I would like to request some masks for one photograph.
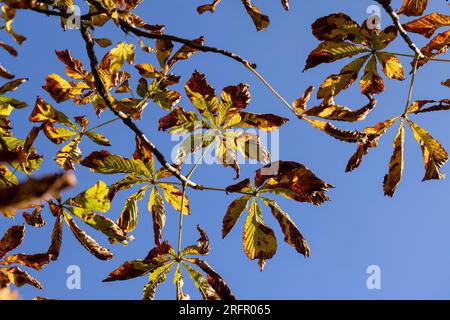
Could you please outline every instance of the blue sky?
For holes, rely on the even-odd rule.
[[[359,299],[450,298],[450,213],[449,180],[421,183],[424,172],[421,151],[408,128],[406,132],[404,178],[393,199],[384,198],[381,185],[392,151],[392,140],[396,131],[396,126],[381,139],[379,147],[371,151],[357,171],[347,175],[343,168],[356,147],[332,139],[295,118],[255,77],[240,65],[219,55],[201,53],[175,67],[174,72],[181,75],[183,84],[195,69],[206,74],[209,81],[218,90],[227,85],[247,82],[253,97],[248,111],[262,113],[274,113],[292,120],[280,130],[280,159],[300,162],[312,169],[320,177],[337,187],[329,192],[332,200],[320,207],[279,199],[280,206],[291,215],[310,244],[312,256],[306,260],[284,241],[277,223],[265,209],[264,216],[268,225],[274,229],[278,240],[278,252],[261,274],[255,261],[249,261],[242,250],[242,217],[227,239],[221,240],[221,221],[228,205],[236,196],[213,192],[188,191],[192,214],[184,220],[183,245],[192,244],[199,237],[194,225],[200,224],[210,236],[212,251],[207,260],[226,280],[239,299]],[[148,22],[166,25],[166,32],[188,38],[204,35],[208,44],[233,51],[258,64],[258,70],[289,101],[293,101],[311,84],[318,86],[325,77],[340,70],[346,61],[329,64],[301,73],[308,53],[318,44],[308,27],[319,17],[342,10],[360,23],[368,17],[365,9],[375,1],[293,1],[290,13],[284,12],[278,1],[254,1],[264,12],[270,14],[271,24],[267,30],[257,33],[239,1],[224,1],[214,14],[197,15],[195,8],[204,1],[145,1],[136,12]],[[146,209],[146,201],[141,201],[139,223],[134,235],[136,240],[127,247],[118,246],[112,247],[102,235],[80,223],[88,233],[115,253],[115,258],[107,262],[99,261],[82,248],[68,229],[64,230],[62,252],[58,261],[49,265],[39,273],[31,271],[45,286],[43,293],[33,288],[23,288],[19,291],[25,299],[40,295],[52,298],[73,299],[139,299],[146,281],[145,277],[124,282],[102,283],[107,274],[125,261],[144,257],[152,245],[151,219]],[[19,12],[14,25],[18,32],[27,36],[28,40],[20,47],[18,59],[2,56],[2,64],[18,77],[29,77],[30,81],[14,94],[32,106],[38,94],[55,106],[54,102],[41,87],[48,73],[63,73],[64,67],[57,59],[53,51],[68,48],[74,56],[87,63],[80,34],[77,30],[61,31],[58,20],[35,13]],[[408,80],[403,82],[386,81],[386,92],[379,96],[379,104],[363,123],[341,126],[359,129],[400,114],[405,106]],[[413,94],[413,99],[440,99],[448,97],[448,90],[438,84],[448,77],[448,64],[431,62],[420,70]],[[165,154],[169,155],[173,146],[168,133],[157,132],[157,120],[166,113],[154,105],[149,104],[139,125]],[[112,142],[111,152],[131,157],[134,146],[134,136],[118,122],[101,130]],[[20,250],[28,253],[46,251],[54,219],[47,211],[43,213],[48,225],[41,229],[27,228],[26,239]],[[216,165],[200,165],[194,176],[195,180],[207,185],[221,187],[234,183],[232,170]],[[449,149],[448,122],[450,114],[424,114],[414,119]],[[79,184],[70,194],[86,189],[100,179],[109,183],[119,180],[119,176],[94,175],[79,165],[76,171]],[[93,125],[113,117],[106,111],[98,121],[90,106],[77,106],[69,101],[56,107],[69,115],[87,114]],[[37,145],[46,158],[40,173],[47,173],[58,169],[52,159],[59,149],[41,136]],[[354,109],[366,102],[356,85],[336,99],[341,104]],[[109,24],[95,32],[94,36],[135,43],[134,39]],[[366,267],[377,264],[381,269],[381,290],[368,290],[366,286]],[[81,290],[67,290],[66,285],[66,268],[77,264],[81,269]],[[31,108],[15,112],[15,136],[24,137],[31,126],[26,121]],[[167,206],[168,223],[163,236],[172,243],[176,243],[177,213]],[[175,290],[170,278],[158,291],[158,299],[171,299],[175,297]],[[108,216],[116,219],[129,192],[125,192],[114,200]],[[242,165],[240,176],[252,178],[259,165]],[[395,52],[410,53],[405,44],[398,38],[388,49]],[[155,57],[139,52],[135,62],[156,64]],[[448,10],[447,4],[441,0],[429,4],[429,11]],[[84,156],[100,148],[85,140],[81,146]],[[186,274],[185,290],[194,298],[199,297]],[[2,232],[10,225],[23,223],[19,214],[13,221],[3,220]],[[189,110],[193,109],[184,94],[180,105]],[[427,43],[425,38],[413,37],[421,47]],[[391,20],[382,14],[382,26],[387,26]],[[12,43],[7,34],[1,33],[1,40]],[[408,71],[410,59],[401,58],[403,64]]]

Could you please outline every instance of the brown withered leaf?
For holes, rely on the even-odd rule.
[[[12,226],[5,232],[1,240],[0,241],[0,259],[1,259],[9,252],[13,250],[19,246],[22,242],[24,238],[25,232],[25,227],[23,226]]]
[[[39,228],[44,226],[46,224],[43,218],[42,217],[41,212],[43,207],[41,206],[37,206],[33,211],[31,214],[26,212],[23,212],[23,216],[24,220],[28,225]]]
[[[13,79],[14,77],[14,75],[13,75],[6,70],[1,64],[0,66],[0,77],[2,77],[8,79]]]
[[[79,228],[77,224],[75,223],[70,215],[64,212],[64,218],[66,222],[78,241],[92,254],[97,258],[101,260],[108,260],[112,259],[114,255],[107,249],[101,246],[92,238]]]
[[[0,260],[0,265],[4,265],[19,264],[28,267],[32,268],[39,271],[46,265],[50,262],[50,255],[46,253],[31,254],[31,255],[27,254],[23,254],[19,253],[5,257],[1,262]]]
[[[383,185],[384,192],[386,196],[392,197],[395,192],[397,187],[401,181],[404,163],[403,156],[404,158],[404,141],[405,137],[404,124],[404,120],[402,119],[396,136],[393,143],[393,153],[389,165],[389,172],[385,175]]]
[[[42,179],[31,178],[27,181],[21,184],[9,188],[3,189],[0,195],[0,209],[4,210],[9,208],[24,209],[28,208],[35,203],[47,200],[54,196],[58,196],[61,191],[67,188],[73,187],[77,181],[72,173],[68,172],[69,173],[57,174],[41,178]]]
[[[418,33],[428,38],[432,36],[437,29],[446,26],[450,26],[450,15],[446,15],[436,12],[432,13],[417,19],[409,22],[403,25],[404,29],[410,32]]]
[[[421,16],[424,12],[425,11],[428,4],[428,0],[404,0],[402,6],[398,12],[399,14],[403,14],[407,16]]]
[[[443,86],[450,87],[450,79],[448,79],[446,80],[441,83]]]
[[[441,144],[436,140],[425,130],[410,120],[408,118],[408,123],[414,134],[414,137],[420,145],[422,150],[423,157],[425,169],[425,175],[423,181],[434,179],[442,179],[446,176],[440,172],[441,167],[448,161],[448,154]]]
[[[326,191],[334,186],[327,183],[320,179],[310,170],[302,164],[292,161],[276,161],[256,171],[255,182],[256,187],[260,188],[260,192],[266,192],[280,194],[286,198],[295,200],[301,202],[308,202],[315,205],[319,205],[329,200]]]

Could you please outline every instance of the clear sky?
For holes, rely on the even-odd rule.
[[[253,97],[248,111],[263,113],[275,113],[292,120],[280,130],[280,159],[300,162],[312,169],[319,177],[336,186],[330,193],[332,201],[319,207],[280,199],[279,204],[295,221],[310,244],[312,256],[306,260],[284,242],[279,226],[267,210],[263,212],[267,224],[274,229],[278,240],[278,252],[261,274],[255,261],[249,261],[242,250],[242,218],[226,240],[221,240],[221,221],[228,205],[237,196],[211,192],[188,191],[192,214],[185,219],[183,244],[192,244],[199,237],[194,225],[200,224],[210,236],[212,251],[207,260],[226,280],[239,299],[316,299],[450,298],[450,198],[448,194],[450,180],[421,183],[424,172],[420,149],[408,127],[406,131],[404,178],[393,200],[384,197],[381,184],[392,152],[392,142],[396,127],[383,137],[378,148],[371,151],[357,171],[347,175],[343,168],[356,147],[332,139],[295,118],[252,74],[235,62],[215,54],[197,54],[187,62],[181,63],[173,70],[183,77],[178,90],[184,93],[180,105],[193,110],[181,87],[195,69],[207,74],[209,82],[218,89],[227,85],[247,82]],[[360,23],[368,17],[365,9],[375,1],[292,1],[290,13],[285,13],[278,1],[254,1],[263,11],[271,16],[271,26],[258,34],[239,1],[223,1],[214,14],[197,15],[195,8],[204,2],[180,0],[147,1],[135,12],[151,23],[165,24],[167,33],[193,39],[203,34],[208,44],[233,51],[258,64],[258,69],[288,101],[293,101],[311,84],[318,86],[327,75],[338,72],[346,61],[326,65],[301,73],[308,54],[318,43],[312,35],[309,26],[316,18],[335,12],[345,12]],[[153,244],[151,219],[146,209],[146,201],[141,201],[139,223],[134,235],[136,240],[127,247],[109,245],[105,237],[79,222],[88,233],[115,253],[115,258],[107,262],[99,261],[82,248],[68,229],[64,229],[62,252],[58,261],[49,265],[40,272],[31,271],[45,286],[44,292],[26,286],[19,291],[25,299],[40,295],[52,298],[73,299],[140,299],[146,277],[123,282],[101,283],[107,274],[125,261],[144,257]],[[56,58],[54,50],[70,49],[72,55],[87,63],[80,34],[77,30],[61,31],[58,20],[35,13],[19,12],[14,24],[18,32],[29,38],[19,49],[19,58],[2,57],[2,64],[19,77],[30,77],[30,82],[19,89],[15,95],[33,105],[37,94],[56,106],[56,104],[41,87],[48,73],[63,73],[64,67]],[[359,129],[400,114],[406,101],[409,77],[405,82],[386,81],[386,92],[380,95],[378,106],[363,123],[340,126]],[[413,94],[413,99],[442,99],[448,97],[448,89],[440,86],[440,82],[448,77],[448,64],[431,62],[420,70]],[[168,133],[157,132],[157,120],[166,113],[154,105],[149,104],[139,125],[167,156],[174,145]],[[47,224],[43,229],[27,228],[26,239],[20,250],[29,253],[44,252],[47,248],[54,219],[47,210],[44,214]],[[101,130],[112,142],[111,152],[130,157],[134,147],[134,136],[118,122]],[[232,170],[216,165],[201,165],[194,175],[195,180],[208,185],[222,187],[234,183]],[[418,123],[425,128],[446,147],[450,149],[447,112],[416,117]],[[78,166],[76,173],[79,183],[72,194],[85,189],[101,179],[110,184],[121,177],[90,174],[84,167]],[[98,121],[89,106],[77,106],[69,101],[56,107],[69,115],[87,114],[94,125],[113,117],[106,111]],[[41,136],[38,143],[39,150],[46,157],[41,174],[58,170],[52,159],[59,149]],[[361,107],[366,102],[356,86],[337,97],[337,102],[351,108]],[[66,268],[71,265],[81,266],[81,290],[68,290],[66,286]],[[136,42],[133,36],[127,36],[110,24],[106,28],[97,30],[94,37],[108,37],[115,41]],[[15,135],[23,138],[31,125],[26,121],[31,108],[14,113]],[[367,290],[367,269],[371,264],[381,267],[381,290]],[[168,223],[163,236],[172,243],[176,242],[177,213],[167,206]],[[107,215],[116,219],[129,192],[125,192],[115,199]],[[157,298],[170,299],[175,298],[175,290],[170,278],[158,291]],[[449,10],[445,1],[431,1],[428,11]],[[155,57],[139,52],[135,62],[156,64]],[[242,165],[242,177],[252,177],[259,165]],[[399,38],[388,50],[409,53],[408,49]],[[86,140],[81,146],[84,155],[101,148]],[[200,297],[186,275],[185,291],[195,298]],[[19,214],[14,221],[3,220],[1,232],[14,223],[23,223]],[[401,58],[403,64],[408,72],[410,59]],[[426,39],[414,36],[420,46],[425,45]],[[389,17],[382,15],[383,27],[390,23]],[[2,32],[1,40],[11,43],[9,36]]]

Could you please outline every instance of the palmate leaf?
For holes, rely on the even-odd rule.
[[[367,96],[369,101],[366,105],[356,110],[352,110],[346,107],[335,104],[333,99],[324,100],[319,106],[313,107],[306,110],[306,104],[299,110],[298,117],[302,118],[305,116],[309,116],[316,117],[329,120],[351,122],[356,122],[364,120],[369,113],[376,107],[377,101],[371,96]]]
[[[226,191],[232,193],[242,193],[247,194],[233,201],[229,206],[223,219],[222,236],[226,237],[244,211],[249,207],[248,214],[244,225],[243,242],[244,251],[251,260],[257,259],[261,269],[263,269],[266,261],[276,253],[277,243],[274,232],[264,222],[261,209],[257,202],[257,198],[270,208],[272,214],[279,223],[285,237],[285,241],[306,257],[310,256],[310,249],[305,239],[289,215],[278,206],[274,200],[267,198],[261,194],[277,194],[289,199],[318,205],[329,199],[325,192],[332,186],[320,179],[312,172],[303,165],[292,161],[278,161],[270,164],[256,171],[253,188],[250,179],[246,179],[234,185],[227,187]]]
[[[249,104],[251,97],[246,84],[239,84],[235,86],[228,86],[223,89],[219,101],[214,89],[207,81],[205,75],[195,71],[185,86],[187,96],[200,114],[201,120],[194,112],[187,112],[178,107],[166,116],[160,119],[159,129],[173,133],[182,133],[193,132],[201,127],[207,132],[193,133],[186,138],[180,145],[177,152],[176,164],[182,164],[189,155],[206,148],[215,140],[215,154],[218,161],[226,167],[230,166],[234,169],[238,178],[240,170],[237,159],[238,152],[246,159],[253,159],[266,164],[270,159],[269,153],[261,144],[257,135],[241,132],[236,129],[251,128],[267,131],[275,131],[289,120],[272,114],[257,114],[243,111]]]
[[[122,68],[123,65],[126,60],[129,64],[133,64],[135,57],[135,47],[133,44],[129,44],[121,42],[119,42],[116,47],[110,50],[110,52],[111,60],[109,69],[111,73],[115,72]]]

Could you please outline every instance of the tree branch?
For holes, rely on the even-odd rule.
[[[408,45],[410,49],[414,51],[417,57],[421,58],[425,58],[425,57],[417,46],[412,40],[402,25],[399,17],[391,5],[391,0],[374,0],[378,3],[383,7],[387,14],[391,17],[394,24],[397,29],[404,40]]]
[[[155,156],[160,163],[164,167],[187,186],[196,189],[202,189],[203,187],[194,182],[189,180],[188,178],[181,174],[180,170],[175,167],[168,162],[167,161],[164,156],[157,148],[136,125],[130,118],[123,113],[114,109],[111,99],[104,85],[97,69],[98,61],[94,49],[94,44],[91,33],[83,23],[80,30],[80,32],[86,45],[86,49],[90,62],[91,71],[94,77],[96,88],[99,94],[105,102],[106,106],[118,117],[120,118],[125,125],[131,129],[134,133],[140,137]]]

